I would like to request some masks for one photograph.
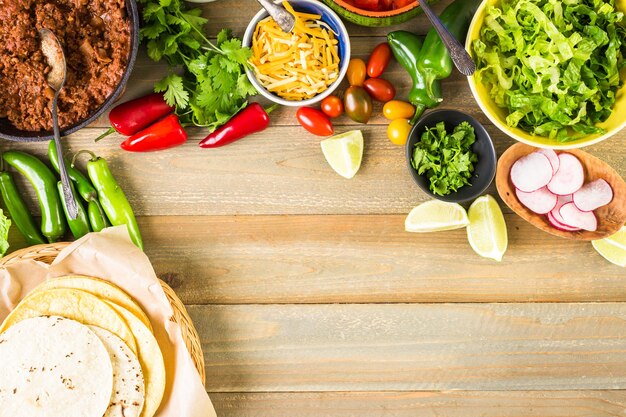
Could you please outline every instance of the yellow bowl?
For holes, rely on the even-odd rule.
[[[498,107],[490,96],[487,86],[478,82],[475,76],[469,76],[468,80],[473,96],[482,110],[491,121],[495,125],[507,135],[519,141],[532,146],[557,149],[566,149],[579,148],[597,143],[610,137],[626,126],[626,83],[617,91],[617,98],[611,116],[604,122],[597,124],[607,131],[602,134],[592,134],[567,142],[561,142],[557,140],[531,134],[519,128],[508,126],[506,122],[507,109]],[[480,31],[486,14],[487,6],[496,6],[500,4],[500,0],[484,0],[478,8],[469,28],[465,48],[472,55],[471,44],[474,40],[479,38]],[[626,11],[626,0],[616,0],[616,8],[621,11]],[[626,81],[626,67],[621,70],[621,79]]]

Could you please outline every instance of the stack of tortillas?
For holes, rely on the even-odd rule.
[[[132,298],[118,287],[104,280],[81,276],[67,276],[46,281],[24,298],[5,320],[0,329],[0,417],[67,417],[152,417],[159,407],[164,393],[166,377],[163,357],[146,314]]]

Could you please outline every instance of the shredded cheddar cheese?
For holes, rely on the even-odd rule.
[[[252,41],[252,49],[253,55],[250,61],[259,82],[268,90],[287,100],[298,101],[311,98],[326,90],[338,78],[340,61],[337,40],[334,33],[326,23],[320,20],[320,15],[296,12],[288,3],[284,1],[285,8],[294,15],[296,23],[292,33],[284,33],[272,18],[268,17],[259,22],[256,26]]]

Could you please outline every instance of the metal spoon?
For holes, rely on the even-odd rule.
[[[448,51],[453,62],[458,70],[464,75],[469,76],[475,72],[476,68],[475,64],[470,56],[461,44],[448,30],[435,13],[431,9],[426,0],[419,0],[419,4],[435,29],[441,38]]]
[[[295,20],[294,16],[290,13],[282,6],[274,3],[270,0],[257,0],[262,6],[270,15],[277,23],[278,25],[284,32],[289,33],[292,31],[295,26]]]
[[[67,69],[65,57],[62,47],[54,33],[48,29],[43,28],[38,31],[41,39],[41,50],[52,70],[47,74],[47,80],[48,84],[55,92],[52,109],[54,135],[54,139],[58,157],[58,162],[61,179],[63,187],[64,198],[70,219],[76,219],[78,215],[78,209],[66,168],[60,140],[60,132],[58,120],[58,99],[60,92],[64,86],[67,74]]]

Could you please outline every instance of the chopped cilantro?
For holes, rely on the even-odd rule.
[[[476,154],[470,150],[476,139],[474,128],[467,122],[462,122],[456,126],[451,134],[447,132],[444,122],[438,122],[435,127],[427,127],[421,137],[420,141],[416,143],[411,161],[413,166],[417,171],[419,175],[426,175],[430,182],[429,188],[434,194],[442,196],[455,192],[462,187],[470,184],[470,179],[474,171],[474,165],[478,159]]]

